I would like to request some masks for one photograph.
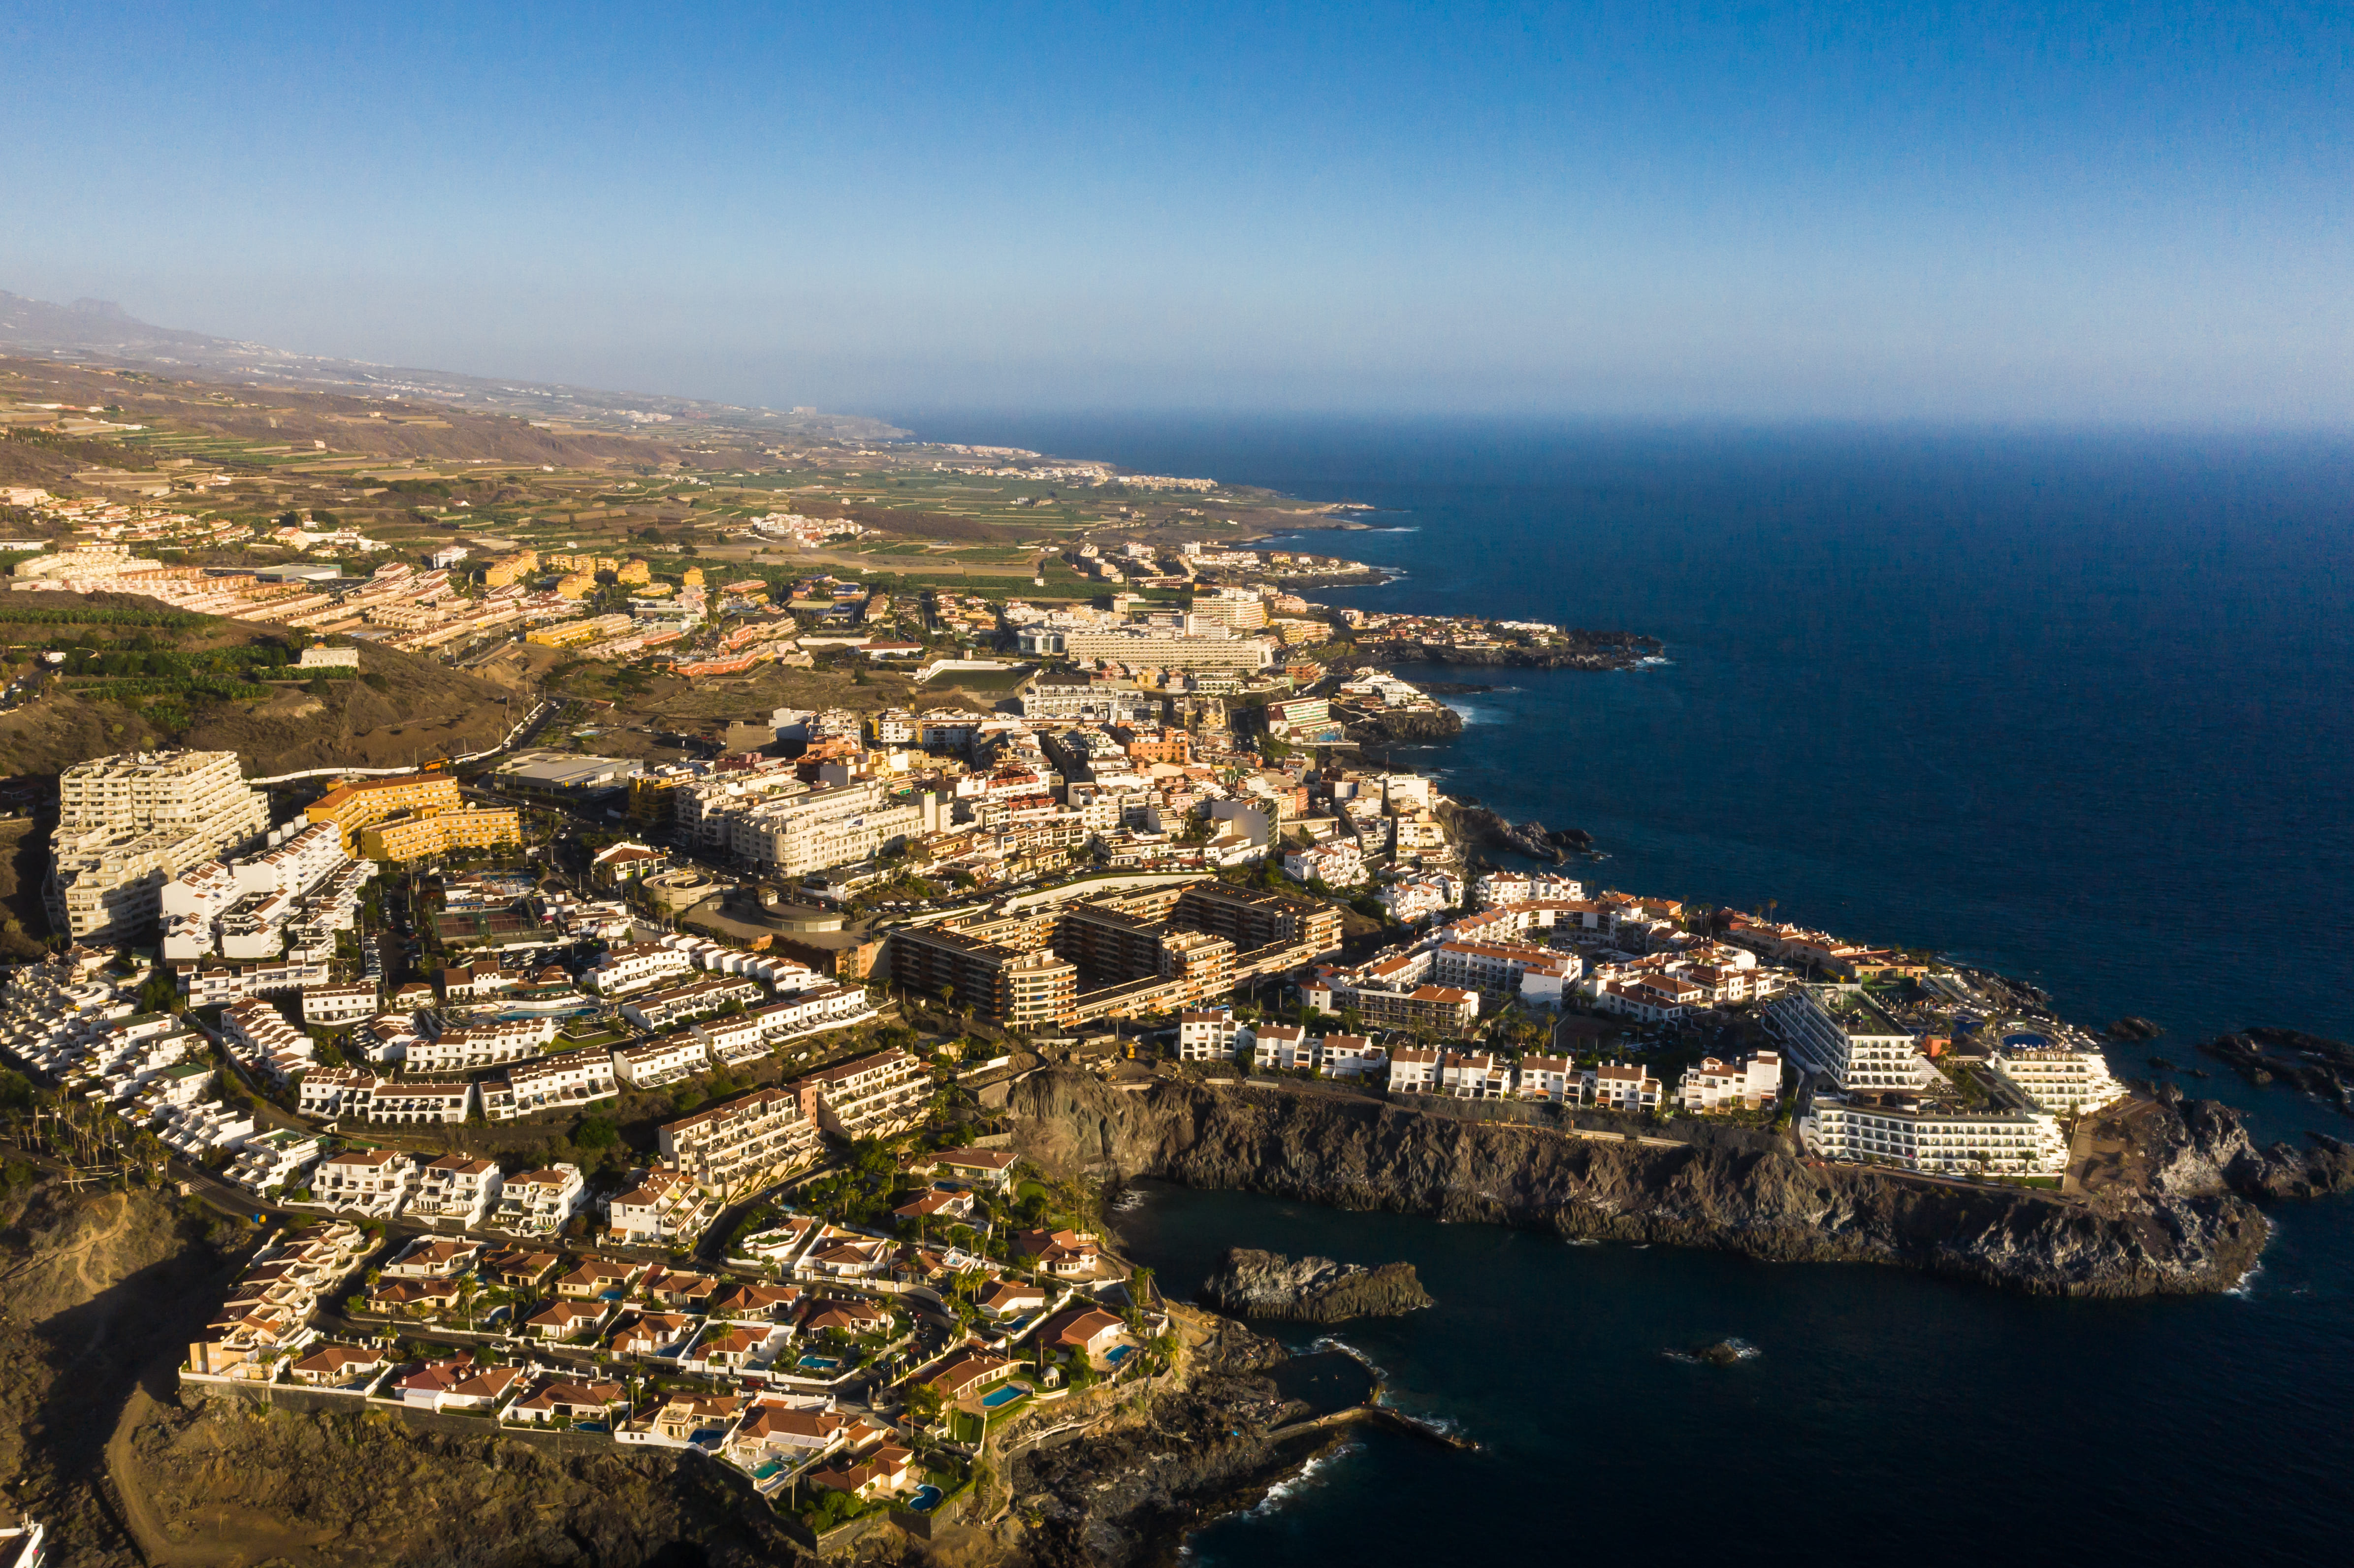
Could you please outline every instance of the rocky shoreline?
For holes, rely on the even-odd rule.
[[[1568,647],[1526,648],[1509,646],[1464,647],[1449,643],[1419,643],[1402,645],[1385,656],[1435,664],[1542,669],[1628,670],[1662,654],[1665,646],[1658,638],[1624,631],[1602,632],[1574,631],[1566,634],[1575,641]]]
[[[1142,1093],[1119,1093],[1083,1073],[1052,1069],[1020,1082],[1012,1097],[1020,1151],[1051,1170],[1113,1178],[1153,1176],[1196,1187],[1258,1192],[1330,1205],[1519,1226],[1569,1237],[1709,1247],[1767,1261],[1865,1262],[1903,1266],[2029,1293],[2117,1298],[2231,1289],[2256,1265],[2272,1228],[2254,1202],[2354,1189],[2354,1147],[2317,1136],[2310,1149],[2253,1146],[2236,1113],[2215,1103],[2133,1099],[2098,1119],[2120,1150],[2120,1177],[2077,1199],[2039,1190],[1946,1183],[1808,1160],[1787,1141],[1755,1135],[1663,1145],[1578,1138],[1547,1126],[1462,1118],[1345,1093],[1257,1091],[1162,1079]]]
[[[1451,708],[1442,705],[1431,710],[1401,712],[1335,707],[1333,715],[1341,721],[1345,737],[1363,747],[1441,744],[1458,738],[1465,726],[1463,717]]]
[[[1017,1554],[991,1552],[989,1560],[1026,1561],[1048,1568],[1096,1568],[1175,1562],[1185,1535],[1222,1515],[1254,1506],[1267,1490],[1337,1442],[1345,1429],[1331,1418],[1371,1396],[1369,1372],[1354,1398],[1318,1401],[1288,1389],[1286,1373],[1301,1366],[1278,1343],[1227,1319],[1200,1313],[1186,1323],[1192,1376],[1183,1389],[1155,1396],[1131,1419],[1099,1425],[1058,1446],[1032,1447],[1014,1456],[1003,1473],[1013,1512],[1023,1522]]]
[[[1494,810],[1474,804],[1448,801],[1440,805],[1438,813],[1452,839],[1468,849],[1501,850],[1560,864],[1574,855],[1590,853],[1594,842],[1590,834],[1579,829],[1551,830],[1535,819],[1517,825]]]
[[[1203,1298],[1220,1309],[1241,1317],[1330,1324],[1369,1316],[1395,1316],[1433,1305],[1410,1263],[1393,1263],[1371,1268],[1312,1255],[1294,1259],[1278,1253],[1238,1247],[1231,1249],[1202,1287]]]

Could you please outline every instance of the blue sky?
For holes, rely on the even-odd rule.
[[[955,408],[1252,410],[2344,424],[2354,415],[2354,8],[2338,5],[0,5],[0,287],[44,298],[109,297],[144,319],[367,360],[885,413]]]

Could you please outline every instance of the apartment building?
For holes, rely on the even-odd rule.
[[[1639,1065],[1606,1062],[1582,1074],[1583,1100],[1590,1106],[1626,1111],[1655,1110],[1662,1102],[1662,1084]]]
[[[818,1124],[810,1117],[799,1092],[769,1086],[660,1128],[659,1150],[664,1164],[684,1173],[702,1192],[724,1199],[748,1192],[809,1163],[818,1149]]]
[[[1679,1100],[1686,1110],[1702,1112],[1735,1107],[1757,1109],[1777,1102],[1781,1092],[1783,1064],[1779,1052],[1757,1052],[1732,1065],[1710,1056],[1685,1069],[1679,1085]]]
[[[821,1069],[798,1079],[791,1086],[801,1094],[804,1114],[827,1130],[850,1139],[885,1136],[919,1121],[928,1107],[933,1086],[929,1074],[922,1063],[896,1047]]]
[[[1808,983],[1791,988],[1766,1006],[1760,1018],[1767,1033],[1779,1041],[1798,1068],[1823,1075],[1837,1090],[1919,1091],[1943,1084],[1942,1076],[1920,1052],[1914,1033],[1892,1019],[1869,995],[1854,986]]]
[[[2123,1097],[2127,1091],[2110,1073],[2105,1056],[2097,1048],[2051,1044],[2011,1046],[2007,1044],[1992,1054],[1990,1066],[2043,1112],[2073,1118],[2102,1107]]]
[[[444,771],[356,780],[336,787],[305,810],[310,822],[330,826],[338,834],[346,853],[357,853],[364,830],[395,818],[461,810],[462,800],[457,779]]]
[[[1473,1099],[1500,1099],[1511,1097],[1513,1087],[1511,1065],[1488,1053],[1450,1054],[1440,1065],[1438,1091],[1451,1097]]]
[[[1319,1043],[1317,1065],[1327,1077],[1372,1078],[1387,1075],[1388,1054],[1385,1048],[1366,1036],[1336,1033],[1325,1035]]]
[[[586,1203],[586,1181],[580,1169],[567,1162],[504,1178],[487,1223],[498,1229],[523,1235],[555,1235]]]
[[[729,817],[726,847],[740,860],[790,876],[866,861],[896,846],[925,827],[921,805],[890,799],[885,779],[854,782],[791,796],[769,797]]]
[[[1583,1075],[1570,1057],[1530,1054],[1522,1056],[1518,1067],[1515,1092],[1519,1097],[1543,1100],[1556,1104],[1573,1104],[1582,1099]]]
[[[1433,1094],[1437,1092],[1441,1068],[1447,1054],[1435,1048],[1403,1047],[1391,1054],[1385,1086],[1391,1094]]]
[[[484,850],[522,843],[519,812],[511,807],[445,810],[429,815],[383,821],[361,831],[360,853],[369,860],[387,863],[403,863],[463,850]]]
[[[429,1224],[451,1224],[465,1230],[482,1226],[498,1199],[503,1182],[502,1171],[493,1162],[451,1153],[436,1159],[423,1166],[406,1213],[408,1219]]]
[[[699,1043],[709,1060],[721,1066],[735,1066],[766,1056],[770,1047],[758,1012],[733,1017],[722,1017],[688,1025],[689,1035]]]
[[[1255,1070],[1303,1071],[1315,1065],[1314,1043],[1299,1025],[1260,1024],[1253,1033],[1251,1065]]]
[[[405,1069],[423,1073],[472,1071],[537,1056],[555,1038],[558,1022],[553,1016],[534,1019],[503,1020],[477,1024],[445,1027],[437,1034],[411,1039],[405,1047]]]
[[[643,1171],[631,1188],[609,1200],[606,1238],[613,1244],[676,1246],[690,1244],[716,1216],[717,1210],[683,1172],[658,1167]]]
[[[1583,975],[1583,961],[1578,956],[1525,945],[1455,940],[1439,943],[1433,951],[1430,979],[1437,984],[1470,989],[1500,997],[1516,996],[1534,1004],[1559,1007],[1567,990]]]
[[[1941,1173],[2053,1176],[2065,1171],[2068,1144],[2054,1115],[2024,1108],[1968,1109],[1956,1102],[1892,1090],[1817,1094],[1798,1125],[1801,1140],[1811,1152],[1827,1159],[1850,1160]]]
[[[1229,1009],[1182,1012],[1179,1020],[1178,1059],[1190,1062],[1230,1061],[1254,1052],[1257,1037],[1249,1025],[1236,1020]]]
[[[657,942],[638,942],[610,948],[582,977],[582,983],[589,990],[606,997],[617,996],[690,972],[693,967],[690,956],[684,950]]]
[[[225,1180],[253,1192],[268,1194],[272,1189],[285,1190],[303,1185],[303,1175],[323,1154],[325,1147],[319,1136],[291,1128],[280,1128],[249,1138],[222,1173]]]
[[[370,1122],[408,1125],[462,1124],[476,1107],[476,1088],[471,1082],[402,1079],[377,1081],[362,1112]]]
[[[304,1023],[310,1025],[335,1028],[374,1016],[379,1007],[379,992],[375,983],[312,985],[301,988],[301,1006]]]
[[[1273,662],[1278,640],[1204,632],[1199,635],[1135,627],[1073,628],[1045,633],[1056,644],[1041,652],[1058,652],[1076,663],[1117,663],[1138,669],[1255,672]]]
[[[53,835],[50,875],[44,890],[53,927],[79,942],[116,943],[144,939],[153,934],[162,910],[161,889],[184,873],[245,844],[268,828],[266,796],[244,784],[235,752],[168,751],[114,755],[75,765],[59,775],[60,817]]]
[[[610,1054],[586,1049],[561,1053],[508,1067],[502,1076],[484,1080],[480,1087],[483,1113],[490,1120],[508,1120],[546,1110],[571,1110],[620,1095]]]
[[[364,1118],[379,1080],[376,1073],[361,1068],[316,1068],[303,1075],[299,1086],[298,1109],[301,1115],[323,1120],[335,1120],[349,1117]]]
[[[1012,1029],[1034,1029],[1076,1019],[1078,966],[1043,946],[1014,946],[979,934],[1024,923],[1006,920],[974,928],[903,927],[889,932],[888,950],[892,980],[911,989],[944,996]]]
[[[356,1211],[370,1218],[389,1219],[399,1214],[412,1190],[418,1175],[418,1163],[412,1155],[391,1150],[350,1150],[323,1159],[314,1174],[311,1189],[313,1201],[334,1209]]]
[[[224,1042],[249,1070],[281,1082],[309,1068],[316,1048],[308,1034],[293,1026],[278,1008],[267,1001],[254,997],[235,1002],[223,1009],[220,1023]]]
[[[610,1056],[615,1078],[640,1089],[658,1088],[705,1071],[711,1064],[705,1040],[694,1032],[643,1041],[611,1050]]]
[[[716,1012],[733,1002],[748,1006],[765,1001],[768,991],[757,981],[735,978],[711,978],[637,996],[621,1003],[620,1013],[640,1028],[653,1032],[664,1030],[690,1018]]]
[[[816,987],[752,1012],[744,1021],[757,1024],[763,1051],[790,1039],[858,1023],[876,1015],[873,1001],[863,985],[837,984]],[[731,1027],[739,1021],[725,1020],[718,1023],[695,1025],[696,1029],[716,1040],[718,1029]]]

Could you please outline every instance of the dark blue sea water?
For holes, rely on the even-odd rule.
[[[2154,1052],[2189,1066],[2198,1037],[2253,1022],[2354,1034],[2354,441],[2294,437],[1009,419],[915,420],[927,437],[1012,443],[1376,505],[1375,532],[1316,535],[1320,546],[1404,570],[1402,581],[1328,599],[1638,630],[1665,639],[1671,664],[1635,673],[1450,672],[1501,689],[1465,699],[1466,733],[1426,759],[1451,792],[1596,835],[1602,885],[1776,911],[1856,938],[1932,947],[2040,981],[2081,1022],[2145,1013],[2171,1033],[2115,1062],[2138,1075]],[[1161,1195],[1134,1240],[1175,1286],[1235,1242],[1420,1263],[1439,1309],[1348,1336],[1398,1374],[1399,1398],[1458,1418],[1492,1446],[1470,1457],[1373,1436],[1264,1513],[1217,1526],[1196,1545],[1214,1563],[1345,1563],[1401,1550],[1447,1563],[1590,1547],[1669,1556],[1855,1557],[1960,1563],[2090,1552],[2170,1561],[2221,1550],[2260,1562],[2346,1561],[2342,1504],[2354,1469],[2354,1211],[2338,1202],[2281,1212],[2282,1235],[2245,1297],[2126,1306],[2030,1302],[1878,1270],[1766,1267],[1691,1254],[1567,1248],[1530,1236],[1328,1213],[1227,1194]],[[2242,1104],[2268,1133],[2354,1132],[2333,1110],[2221,1077],[2185,1086]],[[1731,1332],[1764,1353],[1729,1371],[1679,1366],[1660,1351]]]

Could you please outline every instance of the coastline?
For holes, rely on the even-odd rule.
[[[1132,1094],[1071,1069],[1044,1069],[1018,1083],[1011,1100],[1018,1150],[1046,1170],[1114,1181],[1150,1175],[1188,1186],[1263,1192],[1341,1209],[1380,1210],[1546,1232],[1562,1237],[1707,1248],[1773,1262],[1871,1263],[1899,1266],[2029,1294],[2112,1298],[2219,1293],[2235,1287],[2258,1264],[2274,1228],[2256,1202],[2354,1190],[2354,1148],[2317,1135],[2312,1149],[2254,1146],[2236,1113],[2211,1102],[2128,1101],[2102,1125],[2127,1143],[2144,1181],[2073,1196],[2014,1187],[1919,1180],[1806,1160],[1773,1136],[1693,1125],[1691,1139],[1581,1135],[1540,1122],[1487,1119],[1343,1093],[1211,1086],[1166,1076]]]

